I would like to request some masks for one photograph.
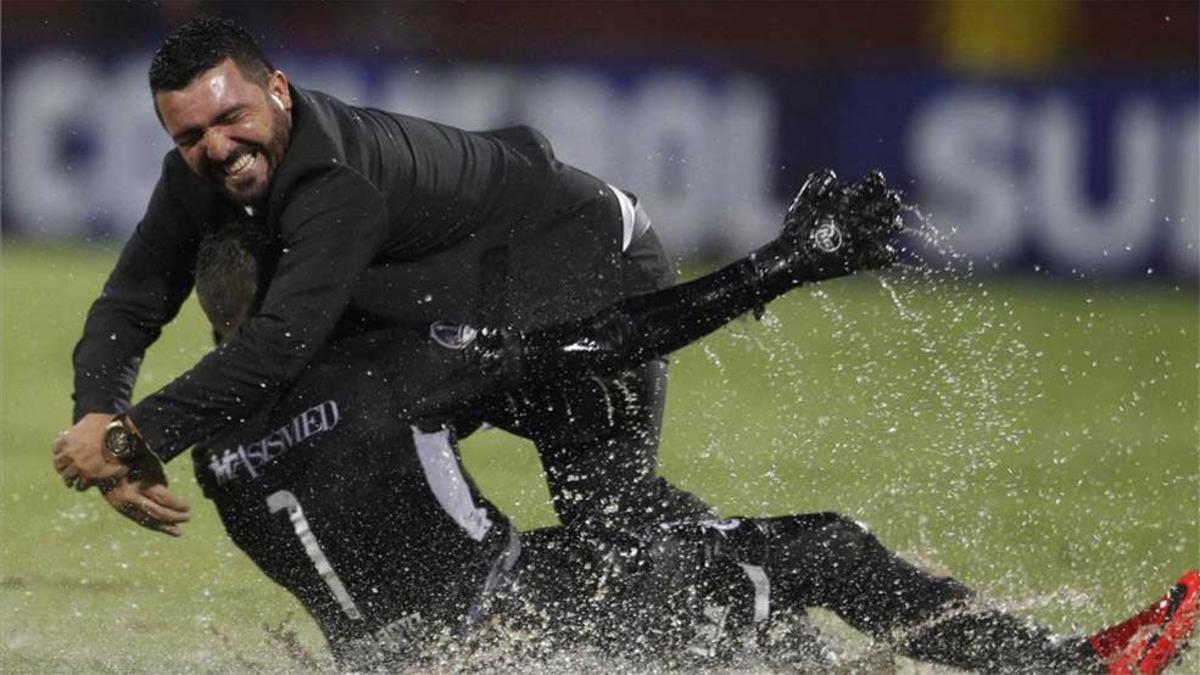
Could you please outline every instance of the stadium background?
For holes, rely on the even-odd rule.
[[[786,199],[810,169],[828,165],[849,176],[877,166],[908,190],[959,259],[920,250],[935,274],[912,268],[800,292],[777,304],[765,325],[741,323],[676,357],[664,445],[664,472],[734,515],[837,509],[868,522],[891,545],[1065,631],[1123,618],[1200,560],[1200,443],[1197,417],[1200,140],[1196,3],[339,3],[6,3],[0,8],[3,115],[3,444],[0,503],[0,667],[7,671],[91,670],[296,668],[324,655],[313,626],[228,543],[182,463],[170,472],[198,513],[182,541],[133,530],[94,498],[61,490],[48,467],[48,442],[69,422],[70,348],[119,246],[138,219],[169,144],[153,114],[144,78],[149,55],[166,30],[199,11],[219,12],[244,22],[296,82],[356,101],[474,128],[528,122],[548,133],[561,157],[639,193],[680,265],[691,273],[750,249],[772,235]],[[496,432],[471,440],[467,461],[487,491],[525,527],[553,522],[531,449]],[[144,364],[141,393],[164,383],[204,353],[207,331],[191,303]]]

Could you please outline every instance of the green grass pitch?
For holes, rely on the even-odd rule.
[[[719,506],[724,515],[762,515],[837,509],[871,525],[886,544],[921,562],[954,574],[998,602],[1063,630],[1089,630],[1124,617],[1162,592],[1183,569],[1200,563],[1199,301],[1193,284],[1181,290],[1168,284],[1122,285],[918,277],[890,272],[890,291],[873,276],[801,290],[773,305],[765,322],[741,321],[675,356],[662,457],[664,474]],[[175,486],[192,502],[195,518],[179,541],[138,529],[110,511],[94,492],[81,495],[63,488],[50,467],[50,442],[70,422],[71,349],[115,254],[97,249],[39,247],[6,242],[2,255],[3,337],[0,490],[0,672],[293,670],[305,665],[297,650],[324,657],[320,636],[298,605],[266,579],[225,539],[215,513],[198,492],[185,458],[167,468]],[[467,464],[486,492],[524,528],[554,522],[532,447],[498,432],[483,432],[466,442]],[[210,334],[192,300],[143,365],[139,392],[145,393],[169,381],[206,351]]]

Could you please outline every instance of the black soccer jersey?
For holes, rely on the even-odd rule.
[[[470,607],[478,601],[513,535],[507,519],[480,495],[459,462],[453,426],[434,421],[417,424],[398,410],[393,378],[404,374],[420,377],[428,362],[421,337],[393,330],[386,341],[394,350],[396,369],[381,372],[374,364],[376,347],[371,341],[350,339],[327,351],[304,371],[297,383],[264,412],[193,451],[194,468],[207,497],[214,500],[229,536],[266,574],[296,596],[318,622],[336,650],[340,643],[376,633],[385,626],[411,632],[410,640],[429,632],[462,625]]]

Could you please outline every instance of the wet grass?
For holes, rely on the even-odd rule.
[[[890,547],[954,574],[997,600],[1063,630],[1088,629],[1121,618],[1161,592],[1183,568],[1200,564],[1200,442],[1198,438],[1198,297],[1193,287],[933,278],[888,273],[894,296],[875,277],[837,282],[778,301],[764,324],[746,320],[675,356],[663,450],[663,472],[734,516],[836,510],[867,522]],[[168,471],[197,514],[183,539],[173,540],[132,527],[91,494],[80,495],[59,486],[49,465],[49,441],[70,422],[70,353],[91,299],[97,294],[114,254],[94,249],[35,247],[5,242],[2,261],[3,345],[0,499],[0,669],[9,672],[74,672],[295,670],[325,653],[318,632],[297,604],[269,582],[227,541],[183,463]],[[532,448],[497,431],[467,440],[467,463],[486,491],[524,527],[553,521]],[[191,301],[142,366],[141,393],[162,385],[205,352],[209,334]]]

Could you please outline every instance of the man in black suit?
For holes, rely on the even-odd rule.
[[[167,157],[146,213],[90,312],[75,354],[75,425],[55,442],[55,466],[66,484],[81,488],[125,473],[112,451],[129,446],[169,461],[191,445],[228,429],[290,384],[324,345],[371,329],[430,325],[434,320],[525,329],[582,317],[615,300],[669,285],[673,277],[637,199],[555,159],[548,141],[527,126],[478,134],[399,114],[351,106],[326,95],[294,86],[265,57],[247,32],[228,20],[200,17],[175,30],[160,46],[150,70],[156,112],[177,146]],[[599,540],[638,521],[707,513],[707,506],[656,476],[655,468],[665,386],[665,362],[651,360],[606,377],[547,384],[523,397],[487,405],[486,421],[531,437],[539,449],[562,521],[581,525]],[[168,385],[132,406],[130,397],[142,355],[176,313],[192,287],[197,247],[217,223],[248,218],[278,251],[258,307],[227,342]],[[477,391],[456,390],[449,382],[432,395],[449,401],[476,398]],[[619,420],[605,414],[616,395],[629,398]]]

